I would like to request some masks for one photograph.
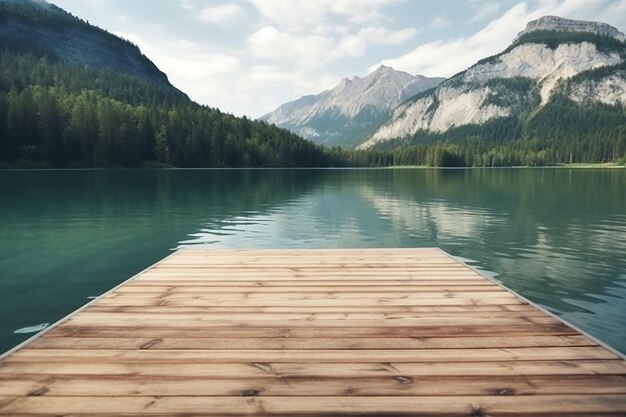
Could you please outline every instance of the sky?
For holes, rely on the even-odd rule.
[[[50,0],[56,5],[139,46],[144,54],[166,73],[173,84],[198,102],[236,115],[257,118],[283,104],[308,94],[315,94],[334,87],[342,78],[365,75],[382,64],[413,74],[448,77],[468,67],[480,59],[504,50],[530,20],[547,15],[606,22],[626,32],[626,0],[532,0],[524,1],[439,0],[435,2],[419,0],[96,0]]]

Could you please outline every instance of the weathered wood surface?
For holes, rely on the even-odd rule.
[[[345,249],[337,250],[182,250],[148,269],[0,361],[0,416],[235,416],[239,415],[300,416],[626,416],[626,362],[589,338],[491,282],[438,249]]]

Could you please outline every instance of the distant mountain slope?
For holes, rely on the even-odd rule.
[[[422,91],[432,88],[441,82],[444,78],[429,78],[421,76],[413,76],[405,72],[397,71],[390,67],[382,66],[373,72],[362,78],[344,79],[334,89],[315,95],[304,96],[300,99],[282,105],[260,119],[288,129],[315,142],[330,145],[356,145],[366,136],[370,135],[383,122],[389,118],[391,111],[408,98]]]
[[[0,0],[0,167],[56,168],[65,167],[153,166],[208,167],[277,166],[327,166],[329,158],[323,149],[283,129],[265,123],[238,117],[195,103],[169,83],[166,76],[134,45],[87,23],[42,0]]]
[[[70,64],[84,65],[128,74],[162,84],[169,85],[167,76],[142,54],[138,47],[106,31],[91,25],[75,17],[54,5],[42,0],[0,0],[0,44],[14,52],[24,52],[57,59]]]
[[[434,90],[414,97],[397,108],[389,121],[382,125],[361,148],[383,145],[387,148],[439,140],[458,141],[470,138],[481,138],[499,142],[510,140],[548,137],[569,139],[586,136],[588,142],[600,134],[617,137],[621,125],[626,122],[623,106],[626,102],[626,80],[625,75],[626,47],[623,33],[604,23],[578,21],[551,16],[547,16],[530,23],[506,50],[495,56],[482,60],[467,70],[443,82]],[[612,124],[605,124],[608,116]]]

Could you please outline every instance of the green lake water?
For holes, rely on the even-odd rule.
[[[626,353],[626,170],[560,169],[442,170],[418,169],[356,170],[96,170],[74,171],[0,171],[0,351],[5,351],[31,335],[14,331],[27,327],[55,321],[179,247],[244,248],[439,247],[467,261],[504,284],[621,351]]]

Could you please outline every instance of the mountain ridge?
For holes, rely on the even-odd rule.
[[[570,19],[551,15],[547,15],[535,20],[528,22],[526,28],[519,33],[512,43],[515,44],[526,35],[534,32],[541,31],[571,32],[588,33],[592,33],[601,36],[611,37],[621,42],[626,42],[626,36],[616,28],[608,24],[600,22]]]
[[[392,110],[399,104],[415,94],[433,87],[443,80],[443,78],[430,78],[419,75],[416,76],[382,65],[364,77],[343,78],[334,88],[316,94],[303,96],[299,99],[283,104],[273,111],[261,117],[260,119],[288,129],[312,141],[329,145],[355,145],[365,136],[371,133],[390,116]]]

